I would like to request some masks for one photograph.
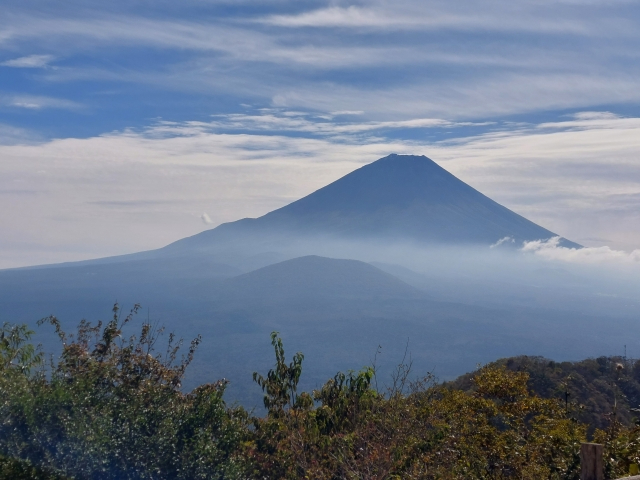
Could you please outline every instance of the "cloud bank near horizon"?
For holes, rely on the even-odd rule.
[[[564,247],[559,244],[561,239],[560,237],[554,237],[550,239],[525,242],[521,250],[523,253],[531,253],[548,260],[560,261],[564,262],[584,264],[640,264],[640,249],[636,249],[630,252],[612,249],[608,246],[596,247],[572,248]]]
[[[157,247],[221,222],[260,215],[316,189],[359,166],[393,152],[425,154],[490,197],[563,236],[586,245],[632,251],[640,244],[638,150],[640,107],[640,13],[634,0],[523,1],[510,5],[501,0],[389,0],[235,1],[134,2],[82,0],[53,5],[43,0],[5,0],[0,21],[0,207],[2,225],[0,267],[95,257]]]
[[[591,247],[632,251],[640,244],[640,228],[636,231],[629,227],[638,224],[640,193],[640,118],[619,116],[606,112],[582,112],[556,122],[513,125],[494,124],[484,133],[433,142],[396,138],[396,130],[470,128],[466,123],[420,118],[402,122],[347,121],[339,116],[318,116],[294,111],[271,109],[244,115],[215,116],[208,122],[157,122],[141,130],[127,130],[84,139],[70,138],[0,146],[0,197],[5,205],[20,205],[20,214],[9,208],[0,211],[0,221],[5,227],[0,265],[6,267],[97,257],[156,248],[223,222],[259,216],[314,191],[358,167],[391,153],[427,155],[446,169],[496,201],[563,236]],[[559,249],[547,244],[529,248],[533,253],[551,258]],[[606,232],[607,237],[593,238],[594,233]]]

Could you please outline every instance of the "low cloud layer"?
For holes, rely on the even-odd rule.
[[[422,141],[397,136],[409,125],[415,125],[426,137],[431,129],[456,127],[450,122],[430,119],[396,123],[362,121],[345,127],[339,118],[317,118],[284,110],[271,111],[243,116],[217,116],[209,122],[160,122],[140,131],[130,130],[84,139],[69,138],[28,144],[23,131],[7,129],[6,145],[0,147],[0,223],[2,227],[0,266],[5,267],[83,259],[156,248],[223,222],[259,216],[299,198],[365,164],[392,153],[427,155],[452,173],[495,200],[564,237],[595,249],[599,258],[617,257],[617,251],[634,251],[640,244],[640,118],[626,118],[604,112],[588,112],[541,124],[487,125],[484,132],[450,141]],[[537,255],[573,254],[547,244],[528,248]],[[268,131],[268,124],[279,124],[280,135]],[[202,213],[207,212],[211,225]]]
[[[532,253],[546,259],[573,263],[588,264],[636,264],[640,265],[640,248],[629,252],[611,249],[607,246],[598,247],[570,248],[560,246],[560,237],[555,237],[550,239],[525,242],[521,250],[526,253]]]
[[[367,2],[317,1],[313,2],[244,0],[240,2],[184,0],[177,9],[172,2],[105,2],[61,3],[52,9],[46,0],[5,0],[0,20],[0,197],[0,267],[79,259],[154,248],[226,221],[261,215],[300,197],[365,164],[390,153],[424,154],[488,196],[564,237],[590,247],[633,252],[640,244],[640,65],[637,60],[640,49],[639,11],[634,1],[524,1],[511,4],[502,0],[374,0]]]
[[[490,244],[490,248],[496,248],[504,244],[510,244],[515,243],[515,239],[509,236],[507,236],[500,239],[495,243],[491,245]]]

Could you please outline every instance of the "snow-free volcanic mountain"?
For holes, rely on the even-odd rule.
[[[492,200],[457,178],[425,156],[401,155],[392,154],[357,170],[299,200],[256,219],[246,219],[221,225],[217,228],[172,244],[167,250],[198,249],[222,241],[243,238],[267,238],[276,235],[331,238],[352,240],[407,241],[429,244],[479,244],[490,245],[506,237],[511,237],[516,245],[521,245],[523,241],[545,240],[558,235],[517,214]],[[575,243],[563,240],[563,246],[580,247]]]
[[[299,200],[259,218],[228,223],[154,251],[71,264],[0,271],[0,320],[35,325],[38,319],[54,313],[69,332],[80,319],[103,320],[116,299],[126,309],[141,302],[148,320],[190,340],[201,333],[203,340],[187,383],[192,386],[224,377],[231,380],[227,398],[252,406],[260,404],[262,392],[251,381],[253,371],[265,371],[273,362],[268,334],[279,330],[288,348],[305,352],[304,389],[316,388],[340,370],[356,369],[379,360],[381,381],[388,377],[407,350],[407,340],[418,376],[434,368],[442,379],[458,375],[483,362],[525,353],[559,359],[607,354],[640,333],[637,281],[551,262],[518,248],[527,240],[547,239],[557,235],[501,206],[453,176],[426,157],[391,155],[361,168]],[[43,327],[37,333],[47,352],[58,347],[56,335]],[[512,248],[488,248],[504,237],[513,237]],[[137,326],[131,325],[126,335],[136,333]],[[578,246],[565,240],[564,246]]]

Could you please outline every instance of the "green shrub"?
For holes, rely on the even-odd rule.
[[[60,359],[45,363],[41,351],[30,343],[32,333],[26,327],[4,324],[0,336],[0,478],[72,479],[299,479],[565,479],[578,479],[580,443],[586,440],[588,425],[575,418],[566,398],[554,394],[545,396],[534,393],[530,385],[547,385],[545,377],[534,377],[505,363],[486,366],[464,377],[464,389],[457,383],[438,384],[429,376],[412,384],[408,382],[410,365],[400,364],[390,390],[378,392],[373,368],[337,374],[316,392],[298,392],[304,356],[299,352],[287,363],[283,343],[276,332],[271,337],[276,363],[265,376],[255,373],[254,379],[263,391],[266,416],[250,416],[242,407],[228,406],[223,399],[227,381],[205,384],[185,394],[180,385],[200,341],[197,337],[182,356],[180,342],[171,334],[162,353],[157,352],[161,331],[143,322],[138,336],[124,337],[124,328],[133,321],[137,306],[123,319],[116,304],[111,322],[94,326],[83,320],[75,334],[67,336],[54,316],[41,321],[53,326],[62,343]],[[612,477],[626,474],[630,464],[640,462],[640,428],[622,424],[613,410],[608,427],[594,430],[594,439],[605,444],[607,474]]]
[[[182,379],[199,343],[199,337],[192,342],[187,353],[178,359],[181,343],[170,334],[165,353],[158,353],[156,347],[161,331],[155,331],[151,325],[143,323],[140,335],[123,338],[123,327],[132,321],[138,307],[123,319],[116,304],[111,322],[94,326],[83,320],[76,335],[67,335],[54,316],[41,321],[53,325],[62,343],[62,353],[58,362],[45,369],[40,354],[27,343],[32,332],[20,327],[4,326],[5,338],[12,339],[2,347],[2,376],[0,382],[0,396],[4,399],[0,412],[4,420],[0,432],[1,453],[77,478],[106,479],[152,479],[242,478],[248,470],[240,447],[247,437],[248,414],[241,408],[228,408],[223,399],[226,381],[203,385],[188,394],[180,390]]]
[[[26,461],[13,458],[10,458],[0,455],[0,480],[65,480],[69,477],[64,477],[55,473],[47,472],[40,468],[35,467]]]

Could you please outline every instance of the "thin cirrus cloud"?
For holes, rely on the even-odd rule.
[[[474,65],[541,66],[543,59],[549,65],[553,65],[555,53],[545,52],[545,56],[526,45],[521,45],[520,53],[496,52],[494,47],[487,52],[451,49],[443,42],[435,49],[416,48],[415,42],[392,42],[394,46],[380,42],[373,41],[370,46],[364,47],[358,42],[351,44],[348,40],[340,42],[319,42],[312,35],[307,42],[303,34],[300,38],[301,42],[292,41],[289,35],[270,32],[262,32],[247,28],[240,24],[235,25],[189,21],[154,20],[138,17],[112,15],[93,19],[48,19],[24,17],[17,20],[18,26],[5,26],[5,41],[26,41],[74,37],[86,39],[75,48],[82,50],[102,45],[119,46],[154,46],[159,48],[182,49],[206,52],[222,52],[237,60],[284,64],[292,62],[323,68],[333,68],[339,66],[353,67],[380,64],[397,64],[409,61]],[[38,62],[51,60],[52,56],[35,55],[5,62],[11,66],[40,66]],[[557,62],[566,62],[567,58],[561,56]],[[73,49],[74,45],[65,45],[66,50]]]
[[[299,5],[267,4],[257,13],[250,8],[224,9],[218,3],[214,14],[194,10],[196,3],[188,3],[179,13],[157,10],[154,15],[111,13],[117,9],[101,10],[95,6],[78,14],[56,9],[56,15],[35,16],[32,9],[19,10],[0,22],[0,45],[16,51],[44,48],[66,61],[55,69],[42,69],[39,86],[80,85],[90,90],[93,83],[127,84],[149,96],[149,85],[158,91],[150,104],[162,106],[167,100],[166,90],[209,99],[215,106],[229,101],[331,112],[341,110],[362,111],[369,120],[387,121],[429,117],[476,121],[502,115],[640,102],[640,69],[637,57],[639,38],[632,2],[520,2],[516,5],[492,0],[476,2],[406,1],[393,2],[377,1],[359,4]],[[150,117],[141,112],[137,126]]]
[[[303,112],[294,112],[294,114],[276,109],[267,109],[258,114],[239,114],[217,115],[215,120],[208,122],[192,122],[186,123],[196,127],[207,128],[218,128],[230,130],[267,131],[292,131],[310,133],[329,136],[358,134],[386,129],[397,129],[448,128],[491,125],[491,122],[454,122],[436,118],[419,118],[399,121],[341,122],[332,121],[334,116],[344,116],[345,112],[338,112],[332,115],[313,115]],[[165,126],[170,130],[172,123],[165,122]],[[184,124],[177,124],[179,129],[184,128]],[[351,112],[356,115],[359,112]]]
[[[51,109],[78,110],[82,109],[83,105],[72,100],[42,96],[32,95],[14,95],[10,96],[0,96],[0,107],[9,107],[32,110]]]
[[[42,142],[42,138],[36,134],[25,129],[4,124],[0,124],[0,145],[32,144],[35,143]]]
[[[85,38],[89,43],[77,46],[64,42],[64,48],[68,50],[78,49],[87,50],[104,45],[112,47],[137,45],[200,51],[227,51],[255,59],[261,42],[271,43],[267,36],[229,25],[214,23],[204,23],[193,20],[185,21],[150,19],[138,16],[128,16],[107,14],[86,18],[44,18],[25,15],[12,19],[11,24],[4,25],[4,43],[19,42],[24,40],[35,41],[47,38],[55,40],[59,43],[64,38]]]
[[[99,47],[106,44],[113,48],[129,46],[187,50],[204,53],[221,53],[236,61],[266,63],[285,65],[292,63],[325,68],[364,66],[394,62],[399,58],[406,58],[416,52],[403,46],[392,48],[380,46],[372,47],[337,45],[326,45],[320,46],[279,41],[278,37],[238,25],[221,24],[217,22],[205,23],[194,21],[151,20],[142,17],[109,15],[104,17],[84,20],[72,19],[48,19],[23,17],[18,20],[19,26],[7,26],[5,32],[5,42],[31,41],[40,39],[73,37],[85,39],[77,49],[85,50]],[[67,50],[75,47],[65,44]]]
[[[48,67],[55,57],[51,55],[30,55],[22,57],[4,61],[5,62],[0,62],[0,66],[18,68],[43,68]]]
[[[484,31],[541,31],[568,34],[587,34],[590,30],[583,22],[549,18],[544,15],[538,15],[539,22],[521,21],[502,23],[496,11],[488,12],[483,8],[469,4],[464,10],[444,8],[434,10],[432,5],[423,9],[412,8],[415,12],[405,13],[407,9],[398,8],[398,5],[378,5],[378,8],[352,6],[323,8],[294,15],[273,15],[256,21],[267,24],[284,27],[362,28],[407,30],[414,29]]]

